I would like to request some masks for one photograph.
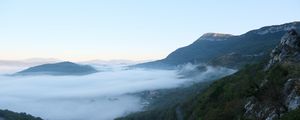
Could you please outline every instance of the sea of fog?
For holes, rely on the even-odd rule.
[[[164,70],[142,69],[130,69],[120,66],[94,66],[101,70],[101,72],[84,76],[8,76],[4,74],[16,72],[22,68],[14,69],[16,70],[6,68],[4,69],[0,69],[0,109],[6,109],[18,112],[24,112],[41,117],[47,120],[110,120],[134,112],[142,110],[144,106],[143,106],[141,98],[129,93],[135,93],[147,90],[153,90],[179,87],[186,83],[203,81],[204,80],[213,79],[234,73],[235,71],[230,69],[209,67],[203,71],[199,72],[195,77],[181,77],[197,68],[192,65],[188,65],[177,70]]]

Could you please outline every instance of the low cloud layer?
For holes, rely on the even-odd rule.
[[[136,69],[132,69],[128,70],[124,69],[112,69],[108,71],[84,76],[29,76],[21,77],[0,76],[0,109],[7,109],[19,112],[24,112],[50,120],[110,120],[128,113],[134,112],[142,109],[141,100],[137,96],[133,96],[129,94],[143,91],[178,87],[184,83],[201,79],[204,80],[208,77],[214,75],[218,76],[233,73],[227,69],[222,70],[213,68],[208,68],[195,78],[182,77],[182,74],[177,74],[180,72],[189,71],[189,69],[182,69],[181,71],[175,70],[158,70]]]

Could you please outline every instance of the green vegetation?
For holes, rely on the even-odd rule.
[[[300,116],[300,108],[297,109],[285,114],[282,118],[282,120],[299,120]]]
[[[1,119],[8,120],[42,120],[42,119],[38,117],[34,117],[28,114],[24,113],[16,113],[11,111],[5,110],[0,110],[0,119],[3,120]]]
[[[200,93],[212,83],[212,81],[207,81],[209,82],[201,82],[201,84],[195,84],[191,86],[187,87],[182,87],[170,89],[157,90],[157,94],[158,93],[155,97],[147,101],[150,101],[150,105],[145,109],[149,110],[158,109],[163,109],[169,106],[173,106],[183,102],[187,100],[187,98],[191,98],[195,97],[196,94],[194,93]]]
[[[299,64],[282,64],[274,65],[269,71],[264,71],[264,63],[259,64],[251,65],[246,65],[245,68],[234,74],[216,81],[212,84],[206,90],[191,97],[187,97],[185,101],[176,105],[168,107],[164,109],[156,109],[132,114],[122,118],[119,118],[119,120],[174,120],[179,119],[180,115],[185,120],[241,120],[245,119],[243,114],[245,113],[244,107],[249,97],[254,96],[260,101],[275,106],[280,105],[282,98],[281,92],[284,84],[288,78],[300,77]],[[285,115],[284,119],[292,120],[290,118],[295,118],[300,119],[296,112],[300,112],[297,110],[292,112]]]
[[[140,120],[160,120],[158,119],[167,120],[174,120],[177,118],[176,111],[176,106],[183,102],[188,100],[191,99],[197,95],[197,94],[194,93],[200,93],[210,85],[213,81],[209,81],[207,82],[203,82],[196,84],[194,84],[188,87],[182,87],[171,89],[157,90],[157,95],[153,98],[147,100],[150,101],[150,105],[144,109],[146,109],[146,111],[135,113],[123,118],[117,118],[121,120],[123,119]],[[145,99],[145,96],[141,96],[144,97]]]
[[[228,120],[241,119],[243,112],[243,106],[245,105],[247,97],[257,94],[257,89],[259,85],[262,81],[264,77],[264,74],[262,69],[262,65],[253,65],[249,66],[246,66],[246,68],[233,75],[224,78],[215,82],[202,94],[182,105],[182,108],[185,114],[184,117],[186,119],[193,119],[216,120],[221,119],[224,120]]]

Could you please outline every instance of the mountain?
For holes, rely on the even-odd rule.
[[[233,68],[237,68],[249,62],[258,61],[265,57],[276,45],[280,40],[280,39],[287,31],[291,29],[300,30],[300,22],[291,22],[286,24],[263,27],[259,29],[253,30],[241,35],[235,35],[216,33],[209,33],[205,34],[193,43],[185,47],[180,48],[176,50],[170,54],[164,59],[151,62],[144,63],[136,65],[138,67],[164,68],[170,67],[182,64],[189,62],[194,63],[207,63],[215,65],[220,65]],[[226,61],[236,64],[226,64]],[[238,59],[236,57],[231,55],[237,55]],[[242,61],[245,63],[238,63]]]
[[[32,67],[31,67],[22,71],[15,73],[15,75],[41,75],[45,74],[50,75],[84,75],[94,73],[98,71],[94,68],[88,65],[80,65],[75,63],[69,62],[58,62],[60,63],[46,64],[36,66]]]
[[[215,81],[208,87],[204,91],[196,93],[187,98],[183,102],[174,104],[164,108],[134,113],[118,119],[119,120],[156,120],[160,119],[167,120],[280,120],[300,120],[300,40],[300,36],[296,30],[290,30],[285,34],[273,49],[267,60],[263,60],[256,64],[247,65],[234,74]]]

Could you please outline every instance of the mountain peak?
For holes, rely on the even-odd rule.
[[[281,62],[289,61],[290,62],[299,62],[300,60],[300,37],[296,30],[292,29],[291,29],[282,37],[280,42],[278,46],[272,50],[271,54],[271,58],[268,65],[267,64],[267,69],[269,68],[276,63]]]
[[[199,39],[202,40],[217,41],[221,41],[226,40],[230,37],[235,36],[230,34],[216,33],[207,33],[203,34]]]

